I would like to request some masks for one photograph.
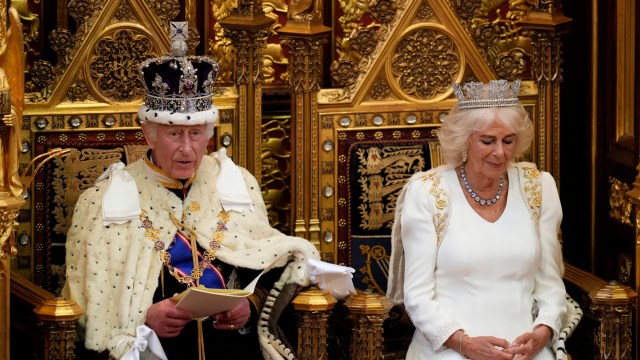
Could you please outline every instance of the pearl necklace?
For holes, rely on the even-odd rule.
[[[503,176],[500,176],[500,181],[497,193],[490,199],[483,199],[472,189],[470,184],[466,176],[465,169],[463,164],[460,169],[460,175],[462,179],[464,187],[475,201],[481,205],[486,206],[492,205],[496,203],[500,198],[502,193],[504,181]]]

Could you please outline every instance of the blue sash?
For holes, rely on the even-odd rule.
[[[193,269],[193,263],[191,245],[189,239],[188,239],[178,232],[175,236],[174,244],[167,250],[171,256],[171,264],[173,267],[175,272],[181,277],[190,276]],[[199,284],[207,288],[226,288],[224,277],[216,267],[212,263],[208,263],[202,275],[199,280]],[[198,253],[198,263],[200,264],[205,260],[199,250]],[[190,286],[196,286],[195,281],[191,281]]]

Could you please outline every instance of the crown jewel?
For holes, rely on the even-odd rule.
[[[458,100],[458,109],[465,109],[499,107],[503,107],[514,106],[519,104],[518,94],[520,89],[520,80],[518,79],[511,82],[504,80],[492,80],[487,84],[480,82],[469,82],[462,85],[455,83],[453,87],[455,95]]]
[[[144,100],[144,113],[140,109],[139,114],[144,116],[143,120],[152,121],[169,124],[178,124],[195,125],[199,123],[213,122],[215,118],[207,119],[208,113],[197,114],[203,112],[208,112],[212,111],[217,115],[215,108],[212,104],[212,96],[214,85],[219,69],[217,62],[206,56],[186,56],[187,49],[186,40],[188,36],[188,22],[172,22],[170,26],[171,48],[171,54],[145,60],[140,64],[140,76],[146,92]],[[192,114],[197,116],[186,116],[182,114]],[[154,112],[148,117],[150,111]]]

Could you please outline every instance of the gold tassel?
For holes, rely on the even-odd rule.
[[[199,359],[202,360],[206,360],[205,351],[204,340],[203,336],[202,319],[197,319],[198,329],[198,339],[199,355]]]

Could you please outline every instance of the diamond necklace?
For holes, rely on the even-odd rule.
[[[504,181],[503,176],[500,176],[500,181],[497,193],[490,199],[483,199],[472,189],[470,184],[466,176],[464,164],[462,164],[460,170],[460,175],[462,179],[464,187],[475,201],[481,205],[486,206],[492,205],[496,203],[500,198],[502,193]]]

